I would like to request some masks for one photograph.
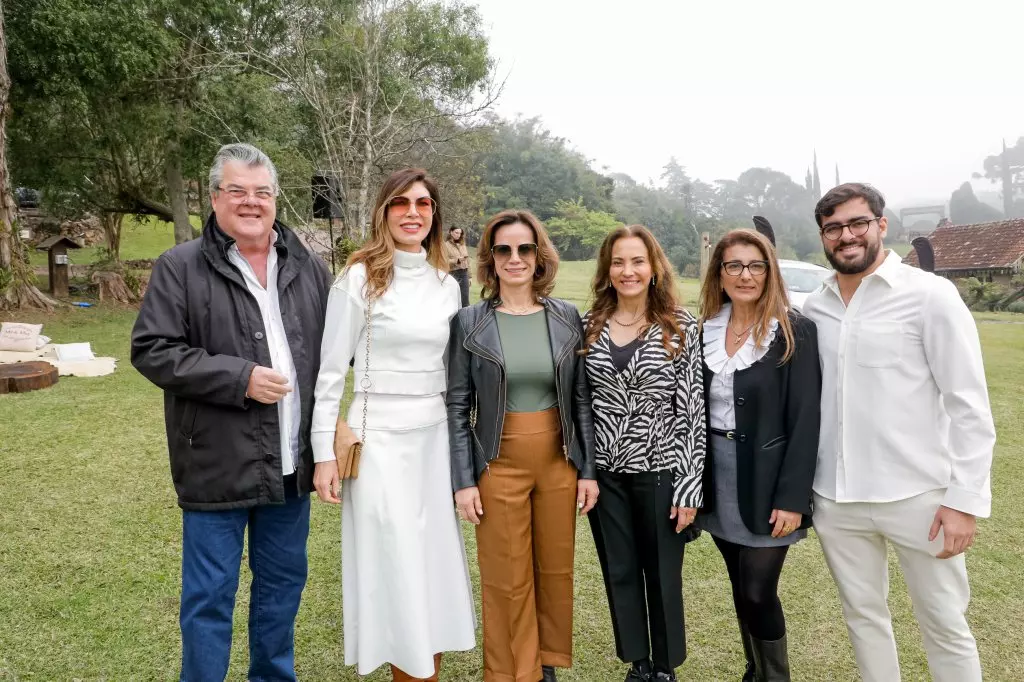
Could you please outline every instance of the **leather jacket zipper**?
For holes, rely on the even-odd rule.
[[[571,351],[574,344],[570,342],[557,359],[555,363],[556,377],[556,394],[560,408],[563,403],[559,378],[559,372],[565,358]],[[564,429],[565,421],[563,419],[563,454],[566,460],[570,462],[569,451],[574,441],[574,429],[569,429],[568,439],[565,439]],[[553,313],[555,317],[564,323],[557,313]],[[570,427],[572,426],[571,417],[570,415],[568,421]],[[573,332],[575,337],[575,330],[569,329]]]
[[[500,450],[500,439],[504,421],[506,397],[506,385],[505,368],[498,358],[484,351],[487,350],[480,346],[480,350],[477,354],[495,363],[499,369],[499,387],[501,396],[498,408],[498,415],[496,421],[497,430],[495,432],[495,438],[499,440],[499,445],[495,447],[494,458],[486,460],[485,467],[489,473],[490,462],[498,458]],[[467,336],[467,340],[485,323],[487,318],[485,316]],[[471,430],[479,445],[479,439],[475,433],[475,428]],[[474,352],[468,348],[464,342],[463,347],[472,354]]]

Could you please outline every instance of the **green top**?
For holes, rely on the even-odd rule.
[[[496,311],[497,322],[504,360],[507,381],[506,412],[536,412],[546,410],[557,405],[557,396],[553,355],[550,345],[545,310],[525,315],[514,315]]]

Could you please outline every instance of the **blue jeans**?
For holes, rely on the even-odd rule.
[[[248,680],[255,682],[294,680],[294,625],[307,575],[306,545],[309,528],[310,496],[296,497],[294,475],[285,478],[286,504],[222,511],[183,511],[182,589],[180,615],[182,642],[181,682],[204,682],[224,680],[228,672],[232,633],[232,617],[239,576],[245,528],[249,530],[249,564],[253,576],[248,624],[250,663]]]

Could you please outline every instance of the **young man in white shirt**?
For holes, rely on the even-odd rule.
[[[801,312],[817,324],[823,377],[820,439],[814,488],[814,526],[839,592],[859,669],[865,682],[899,682],[900,673],[887,599],[888,587],[887,542],[896,549],[921,630],[932,677],[939,682],[981,682],[981,669],[976,644],[965,617],[970,595],[964,553],[974,542],[977,518],[990,516],[990,468],[995,438],[976,323],[951,282],[902,263],[899,256],[882,248],[887,229],[883,196],[869,184],[849,183],[830,190],[814,209],[825,253],[836,273],[807,300]]]

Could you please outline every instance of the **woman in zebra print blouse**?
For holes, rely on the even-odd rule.
[[[592,390],[598,485],[602,494],[589,518],[605,581],[619,659],[632,664],[625,682],[676,680],[674,670],[686,657],[681,575],[685,543],[698,535],[691,525],[701,504],[705,437],[704,393],[699,333],[696,319],[677,303],[671,267],[660,245],[644,226],[632,225],[612,231],[601,248],[593,284],[594,306],[584,319],[586,331],[586,367]]]

